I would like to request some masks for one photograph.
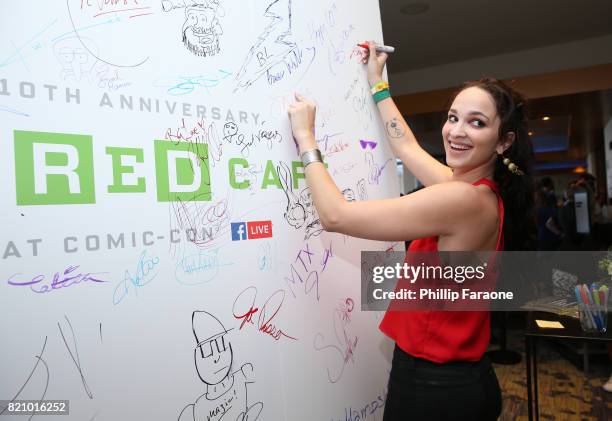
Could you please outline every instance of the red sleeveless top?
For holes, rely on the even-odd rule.
[[[490,337],[490,312],[486,311],[392,311],[388,310],[385,315],[380,325],[380,330],[394,341],[402,350],[415,357],[424,359],[439,363],[454,361],[477,361],[481,359],[488,345]],[[503,231],[504,209],[500,192],[495,182],[483,178],[472,184],[476,186],[482,184],[489,186],[495,192],[498,201],[499,223],[496,251],[501,251],[503,247]],[[411,243],[408,252],[434,252],[438,250],[438,237],[430,237],[415,240]]]

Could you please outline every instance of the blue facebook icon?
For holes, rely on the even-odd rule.
[[[247,240],[246,222],[238,222],[236,223],[231,223],[232,242],[233,241]]]

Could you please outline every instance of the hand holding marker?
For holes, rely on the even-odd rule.
[[[395,51],[394,47],[390,46],[380,45],[376,45],[375,48],[377,52],[383,52],[389,54],[394,52]],[[368,43],[359,43],[358,46],[362,48],[369,49],[369,47]]]

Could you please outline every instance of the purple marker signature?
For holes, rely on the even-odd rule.
[[[24,280],[14,279],[22,274],[18,273],[13,274],[7,281],[8,284],[14,286],[29,286],[32,291],[38,293],[45,293],[79,284],[83,282],[91,281],[97,283],[108,282],[97,277],[103,273],[82,273],[77,271],[80,265],[75,266],[71,265],[66,268],[63,272],[56,272],[48,285],[45,281],[45,275],[41,274],[28,279],[28,277]]]

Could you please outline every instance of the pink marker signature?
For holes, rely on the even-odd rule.
[[[257,319],[257,326],[258,330],[270,336],[277,341],[283,338],[295,340],[298,339],[287,334],[272,323],[273,320],[279,312],[284,300],[285,294],[285,290],[277,290],[269,297],[261,308],[255,307],[255,303],[257,296],[257,288],[252,285],[241,292],[235,300],[233,307],[233,314],[236,319],[241,321],[239,329],[242,329],[247,323],[254,324],[253,320],[253,316],[259,313]]]
[[[328,379],[332,383],[338,382],[342,376],[346,367],[349,362],[355,363],[355,352],[358,341],[358,336],[351,336],[347,330],[351,322],[351,314],[354,309],[354,301],[351,297],[347,298],[338,306],[334,312],[333,322],[335,337],[337,344],[330,343],[326,345],[325,336],[320,332],[316,334],[313,342],[313,346],[316,351],[333,350],[339,358],[339,364],[334,364],[333,369],[327,368]]]

